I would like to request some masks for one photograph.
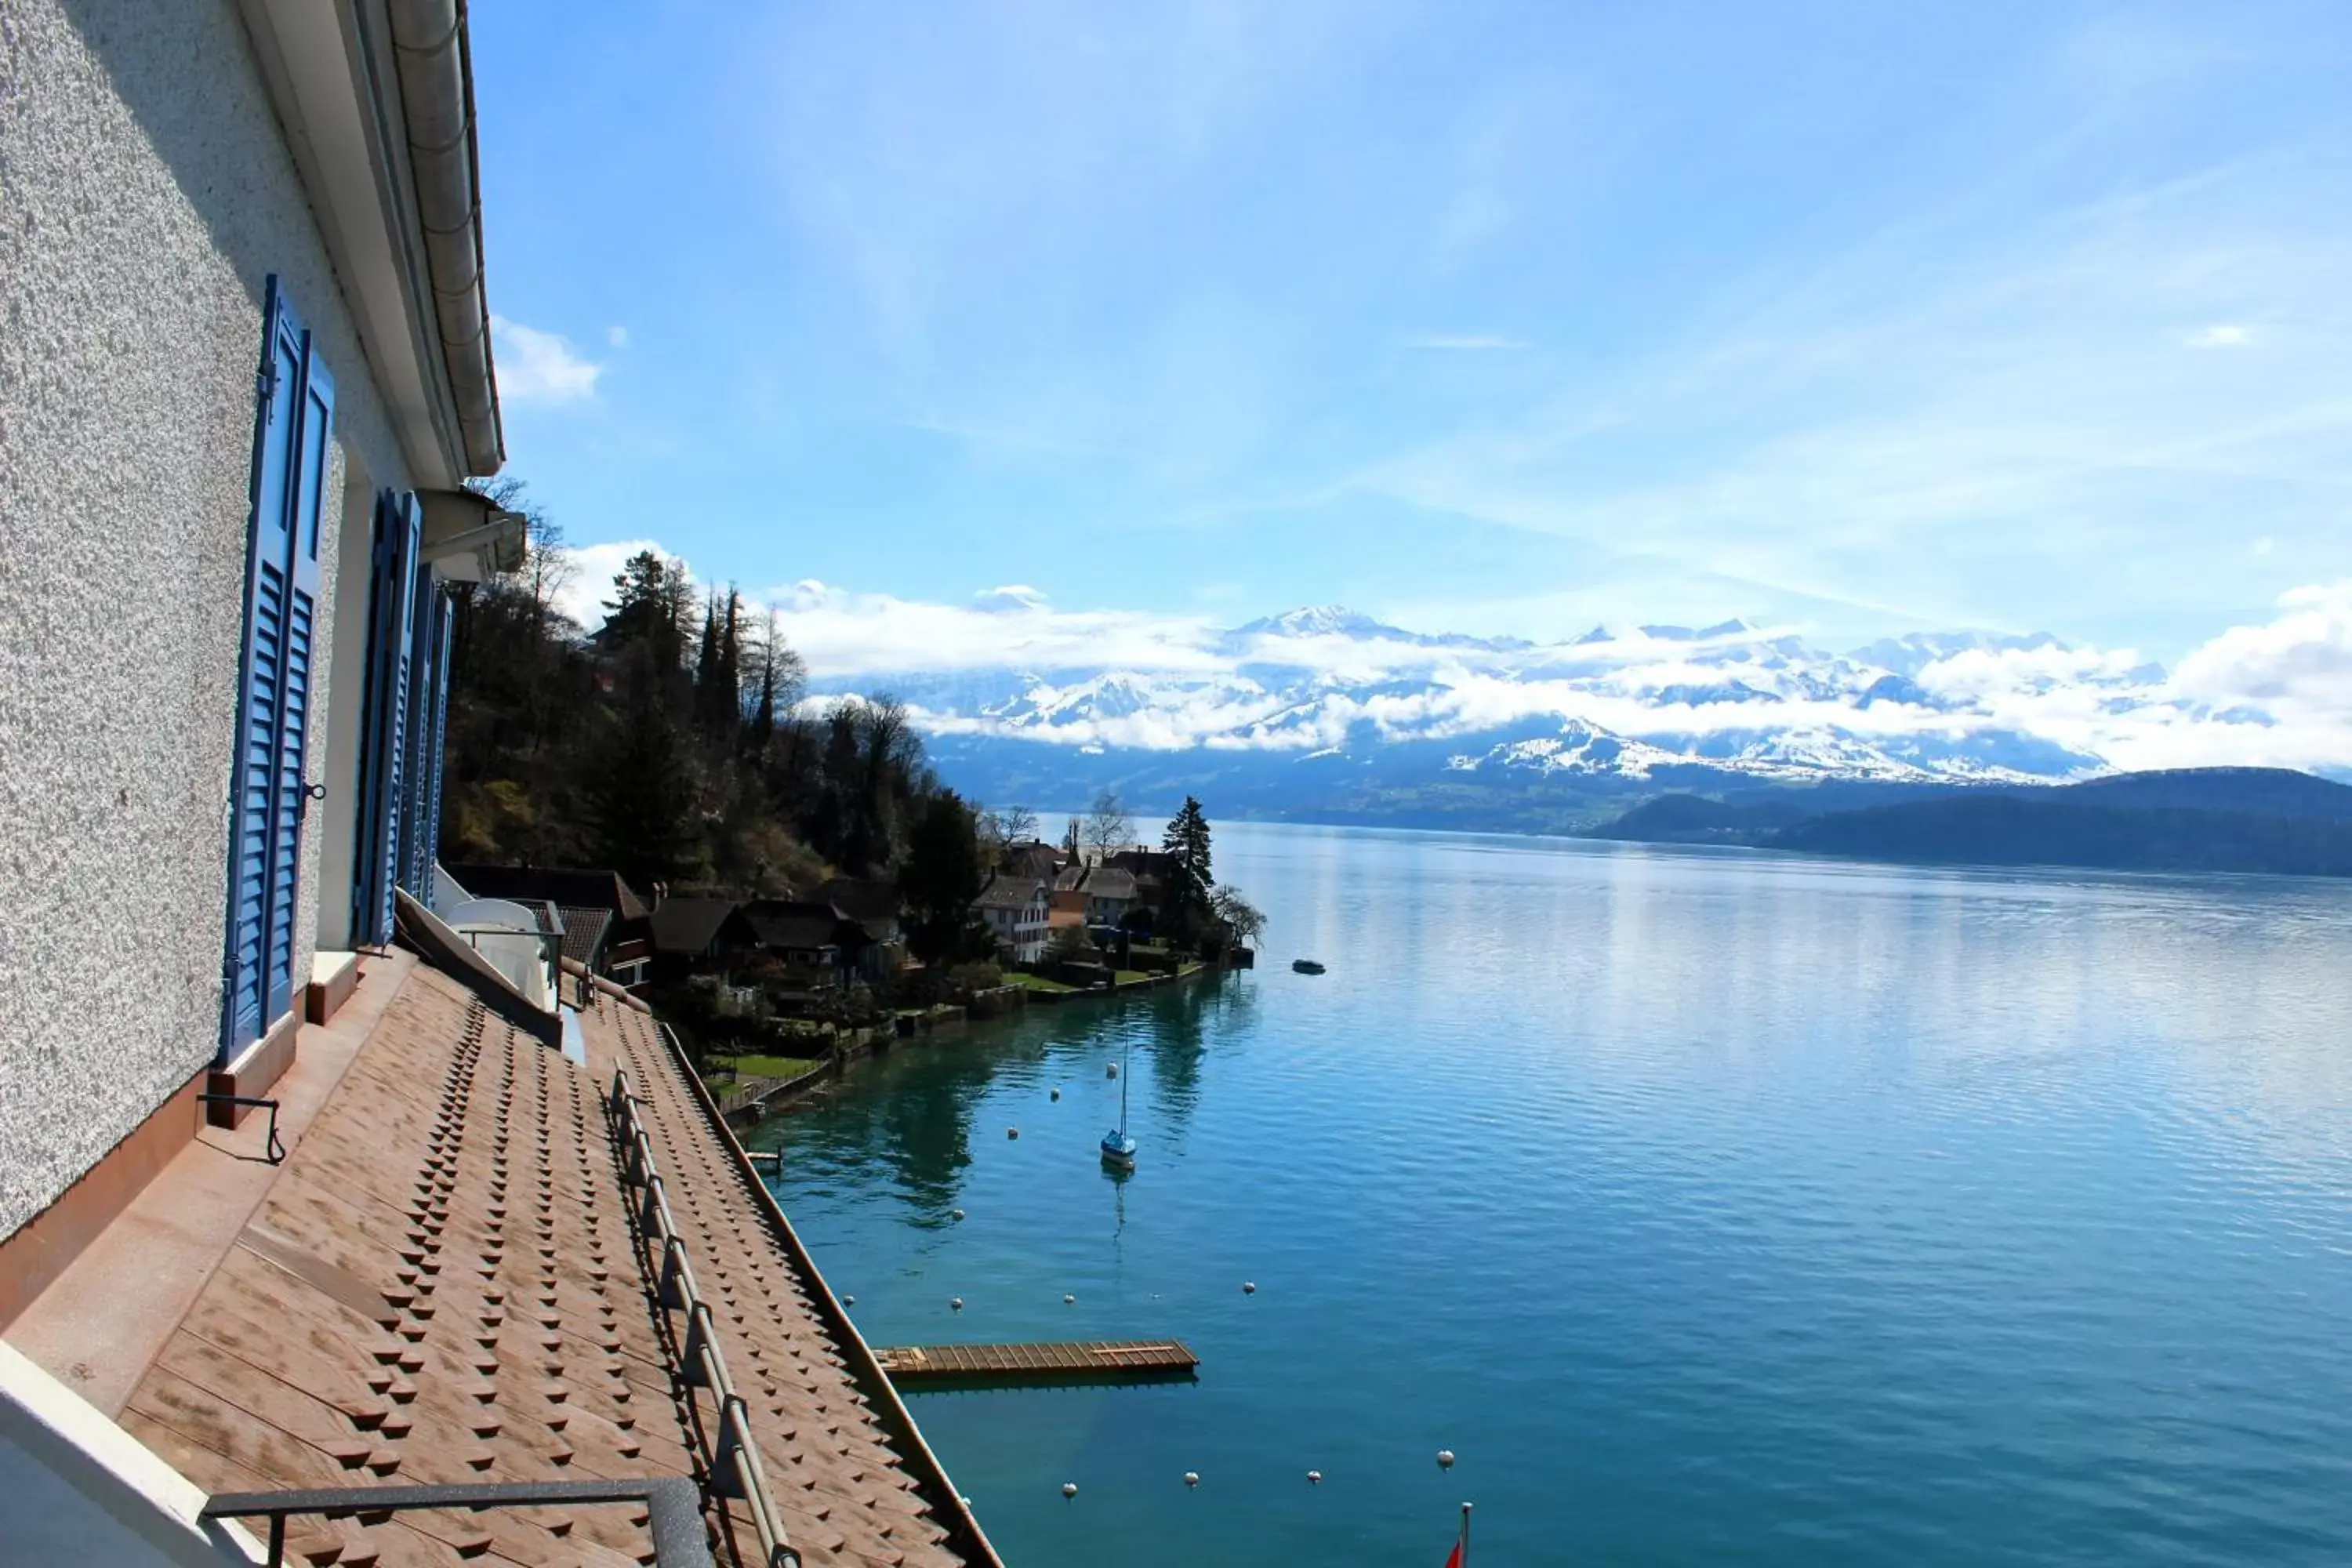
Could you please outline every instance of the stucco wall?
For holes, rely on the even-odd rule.
[[[404,469],[232,0],[0,0],[0,1237],[39,1211],[211,1058],[217,1039],[225,894],[226,816],[242,611],[246,516],[264,278],[278,272],[337,379],[336,456],[325,495],[333,509],[350,482],[406,484]],[[357,672],[338,689],[332,626],[322,623],[310,772],[320,776],[328,710],[359,700]],[[306,979],[316,918],[320,812],[348,816],[352,803],[331,797],[306,828],[296,984]],[[336,607],[337,560],[322,562],[321,617]]]

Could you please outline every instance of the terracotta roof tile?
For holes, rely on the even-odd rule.
[[[697,1474],[697,1426],[716,1430],[716,1406],[675,1375],[686,1328],[657,1299],[658,1261],[640,1253],[599,1081],[488,1014],[453,983],[421,968],[410,976],[220,1266],[133,1391],[122,1423],[208,1490]],[[583,1020],[599,1071],[628,1066],[671,1204],[789,1534],[810,1565],[961,1563],[848,1373],[794,1271],[646,1016],[610,1003]],[[289,1560],[389,1567],[467,1561],[616,1564],[651,1560],[644,1509],[583,1505],[297,1521]],[[723,1563],[731,1541],[756,1556],[749,1513],[740,1503],[709,1510]]]

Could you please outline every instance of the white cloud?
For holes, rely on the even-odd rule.
[[[811,580],[771,591],[782,630],[818,678],[1011,668],[1036,669],[1102,667],[1160,671],[1216,669],[1221,662],[1212,647],[1213,632],[1203,622],[1129,612],[1066,612],[1054,609],[1039,594],[1018,585],[987,591],[968,606],[927,603],[880,594],[860,594]]]
[[[646,539],[635,539],[574,547],[569,552],[576,568],[557,606],[578,625],[592,630],[603,623],[604,604],[613,592],[613,584],[627,559],[647,550],[668,558],[668,552],[656,542]]]
[[[604,367],[581,356],[566,338],[493,315],[491,323],[499,395],[507,402],[561,404],[593,397]]]
[[[2188,341],[2191,346],[2201,348],[2231,348],[2246,346],[2252,340],[2251,329],[2236,324],[2218,323],[2203,327],[2191,333]]]
[[[1361,723],[1391,734],[1447,739],[1538,719],[1571,718],[1675,748],[1760,731],[1932,749],[1985,731],[2011,731],[2128,768],[2237,764],[2352,769],[2352,579],[2289,592],[2271,621],[2230,628],[2192,650],[2170,675],[2129,649],[2060,645],[1966,647],[1924,668],[1915,679],[1937,705],[1855,700],[1878,669],[1806,647],[1794,627],[1744,626],[1707,638],[1654,637],[1631,628],[1592,642],[1522,646],[1430,645],[1402,636],[1234,634],[1199,617],[1112,610],[1064,611],[1026,584],[989,587],[961,605],[859,593],[811,579],[749,596],[777,610],[782,628],[822,685],[900,689],[926,726],[946,732],[989,731],[1014,723],[1040,740],[1122,746],[1306,749],[1339,744]],[[630,556],[661,544],[635,539],[582,547],[565,609],[586,626],[599,625],[613,577]],[[1703,693],[1738,681],[1774,700],[1708,701]]]
[[[608,344],[614,349],[626,349],[630,342],[630,334],[625,326],[616,324],[608,327],[605,334]]]
[[[1407,339],[1404,347],[1419,350],[1455,351],[1489,351],[1522,349],[1529,346],[1526,342],[1499,336],[1467,334],[1431,334]]]

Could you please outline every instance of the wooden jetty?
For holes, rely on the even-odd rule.
[[[946,1383],[998,1385],[1083,1382],[1122,1382],[1191,1376],[1199,1364],[1197,1356],[1178,1340],[1120,1342],[1075,1342],[877,1348],[873,1353],[893,1383]]]

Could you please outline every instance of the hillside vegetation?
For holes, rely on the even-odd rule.
[[[1971,789],[1829,811],[1809,810],[1801,792],[1735,802],[1678,794],[1646,802],[1600,831],[1602,837],[1654,842],[1738,844],[1847,858],[1929,863],[2071,866],[2111,869],[2221,871],[2352,877],[2352,787],[2285,769],[2223,768],[2119,774],[2048,789]]]

